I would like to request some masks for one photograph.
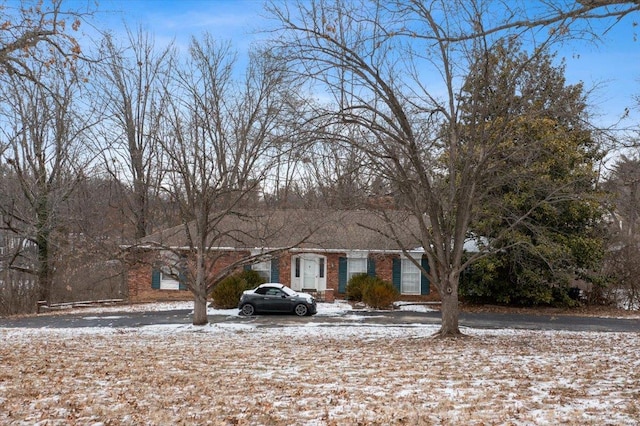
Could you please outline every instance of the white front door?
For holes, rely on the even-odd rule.
[[[326,257],[314,254],[304,254],[292,257],[292,263],[291,278],[292,288],[297,291],[306,290],[321,291],[326,289]]]
[[[303,259],[302,266],[303,273],[302,282],[302,289],[317,289],[317,285],[318,271],[319,267],[316,259]]]

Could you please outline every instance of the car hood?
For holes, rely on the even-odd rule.
[[[296,297],[302,298],[308,300],[309,303],[312,303],[314,299],[314,297],[310,294],[302,292],[295,292],[297,293],[293,296]]]

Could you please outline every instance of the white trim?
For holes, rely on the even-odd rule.
[[[377,254],[402,254],[404,250],[398,249],[354,249],[334,249],[312,248],[290,248],[289,251],[294,252],[324,253],[349,253],[364,252],[370,254],[372,253]],[[415,250],[411,250],[411,252],[415,252]]]
[[[415,251],[408,251],[409,256],[403,253],[400,257],[402,259],[412,259],[420,263],[422,256],[424,252],[417,251],[413,250]]]
[[[369,252],[364,250],[352,250],[346,252],[346,256],[349,260],[349,258],[354,259],[367,259],[368,257]]]
[[[290,248],[284,247],[266,247],[257,250],[268,251],[288,251],[294,253],[356,253],[361,252],[371,254],[402,254],[405,252],[400,249],[333,249],[317,248],[302,248],[294,247]],[[132,248],[158,250],[169,250],[184,251],[191,250],[191,247],[187,246],[177,246],[167,247],[155,245],[120,245],[120,248],[125,249]],[[216,247],[207,248],[207,251],[250,251],[256,248]],[[414,248],[409,251],[411,253],[424,253],[424,250]]]

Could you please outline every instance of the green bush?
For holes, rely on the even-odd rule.
[[[363,302],[375,309],[385,309],[391,307],[398,297],[398,290],[390,283],[377,278],[376,278],[363,288]]]
[[[227,277],[215,286],[211,294],[213,301],[212,306],[219,309],[229,309],[236,308],[243,291],[255,288],[261,284],[265,283],[264,278],[257,272],[253,270],[247,270]]]
[[[392,284],[384,281],[380,278],[363,273],[355,275],[350,279],[347,285],[346,293],[348,300],[353,301],[362,302],[375,309],[381,309],[388,308],[398,297],[398,292]]]
[[[361,273],[353,276],[349,281],[346,288],[346,296],[348,300],[352,301],[359,302],[363,301],[363,289],[373,281],[376,277],[372,277],[365,273]]]
[[[571,307],[579,305],[577,301],[572,299],[569,295],[570,282],[567,276],[563,277],[555,271],[553,275],[542,267],[535,270],[531,268],[521,268],[509,262],[509,258],[504,255],[497,254],[481,259],[464,272],[460,280],[459,294],[464,301],[474,303],[502,304],[517,306],[546,306]]]

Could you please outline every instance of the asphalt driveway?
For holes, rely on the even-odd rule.
[[[440,312],[382,311],[366,311],[352,310],[339,315],[326,316],[298,317],[291,315],[258,315],[250,317],[243,317],[235,315],[210,315],[208,320],[212,323],[243,324],[261,327],[282,327],[296,325],[332,326],[359,325],[394,326],[438,325],[440,321]],[[0,327],[15,328],[69,328],[92,327],[133,328],[150,325],[191,324],[191,310],[182,309],[156,312],[131,312],[87,313],[77,312],[66,314],[45,314],[15,318],[0,318]],[[516,329],[618,332],[640,332],[640,319],[626,319],[587,317],[492,313],[460,313],[460,326],[483,329]]]

